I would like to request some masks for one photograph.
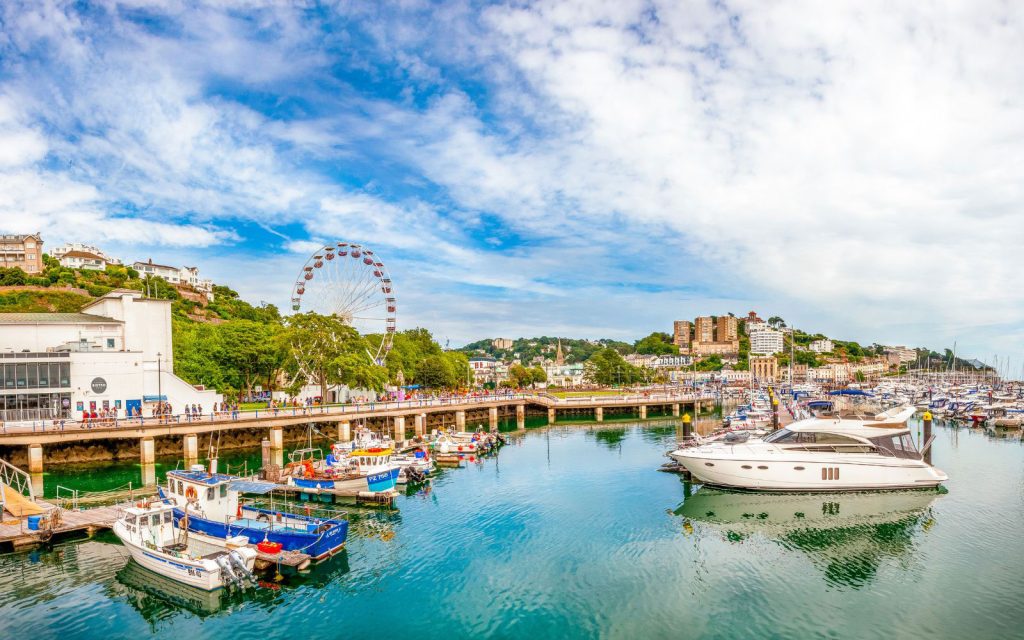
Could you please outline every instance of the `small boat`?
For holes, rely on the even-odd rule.
[[[905,422],[917,411],[911,406],[870,415],[853,412],[832,417],[820,416],[796,422],[762,439],[736,443],[723,441],[675,450],[669,455],[700,481],[713,486],[760,491],[846,491],[934,487],[947,480],[947,475],[924,460],[922,453],[917,451]]]
[[[327,459],[320,460],[314,455],[293,459],[284,469],[290,485],[304,489],[350,490],[352,489],[380,493],[394,490],[401,469],[391,461],[393,448],[372,447],[367,449],[356,449],[343,456],[340,451],[334,449]]]
[[[174,507],[174,515],[180,528],[187,529],[192,536],[211,544],[222,544],[231,537],[242,536],[251,544],[267,543],[280,551],[302,551],[317,560],[333,555],[343,548],[347,540],[348,522],[341,514],[324,517],[289,513],[280,509],[260,507],[253,504],[241,504],[239,493],[266,495],[276,490],[277,486],[271,483],[246,480],[233,476],[205,471],[201,465],[195,465],[190,471],[174,470],[167,473],[167,485],[158,487],[159,497]]]
[[[190,539],[186,530],[176,530],[173,507],[159,500],[122,509],[113,527],[114,532],[126,547],[136,563],[158,574],[206,591],[210,591],[232,586],[242,588],[257,581],[251,573],[258,553],[247,546],[248,540],[241,536],[229,538],[225,547],[206,544],[196,539]]]

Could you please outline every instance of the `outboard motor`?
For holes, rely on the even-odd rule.
[[[241,579],[235,573],[232,568],[231,563],[227,555],[221,555],[214,560],[221,570],[221,578],[223,583],[241,587],[242,585]]]
[[[235,573],[243,579],[246,580],[252,584],[256,584],[258,581],[251,571],[248,570],[244,562],[239,555],[235,551],[231,551],[228,555],[229,562]]]

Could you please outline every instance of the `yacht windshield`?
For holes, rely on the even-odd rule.
[[[793,433],[787,429],[783,428],[775,432],[764,438],[763,442],[774,442],[784,440],[789,438]]]

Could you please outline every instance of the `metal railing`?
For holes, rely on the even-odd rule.
[[[31,480],[31,476],[26,472],[0,458],[0,505],[5,504],[6,500],[5,490],[8,487],[24,495],[28,496],[30,500],[35,501],[36,498]]]
[[[61,432],[95,429],[112,429],[209,423],[226,423],[271,418],[333,416],[383,411],[415,410],[425,408],[452,407],[543,399],[555,406],[598,405],[613,405],[625,403],[649,404],[716,400],[714,394],[676,393],[658,393],[615,395],[601,395],[561,398],[545,392],[535,394],[513,393],[502,395],[414,399],[398,401],[292,406],[232,410],[191,414],[182,413],[166,415],[121,418],[109,417],[84,420],[62,419],[40,420],[27,423],[3,423],[0,427],[0,434]]]

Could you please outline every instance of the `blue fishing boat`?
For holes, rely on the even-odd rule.
[[[234,536],[245,536],[253,545],[265,542],[280,544],[283,551],[301,551],[316,560],[333,555],[343,548],[347,539],[348,521],[339,514],[335,517],[322,517],[290,513],[271,507],[243,504],[239,499],[240,494],[263,495],[273,492],[277,487],[272,483],[244,480],[234,476],[206,471],[200,466],[194,466],[190,471],[176,470],[168,472],[166,486],[159,486],[159,497],[175,506],[173,512],[179,527],[217,543]]]

